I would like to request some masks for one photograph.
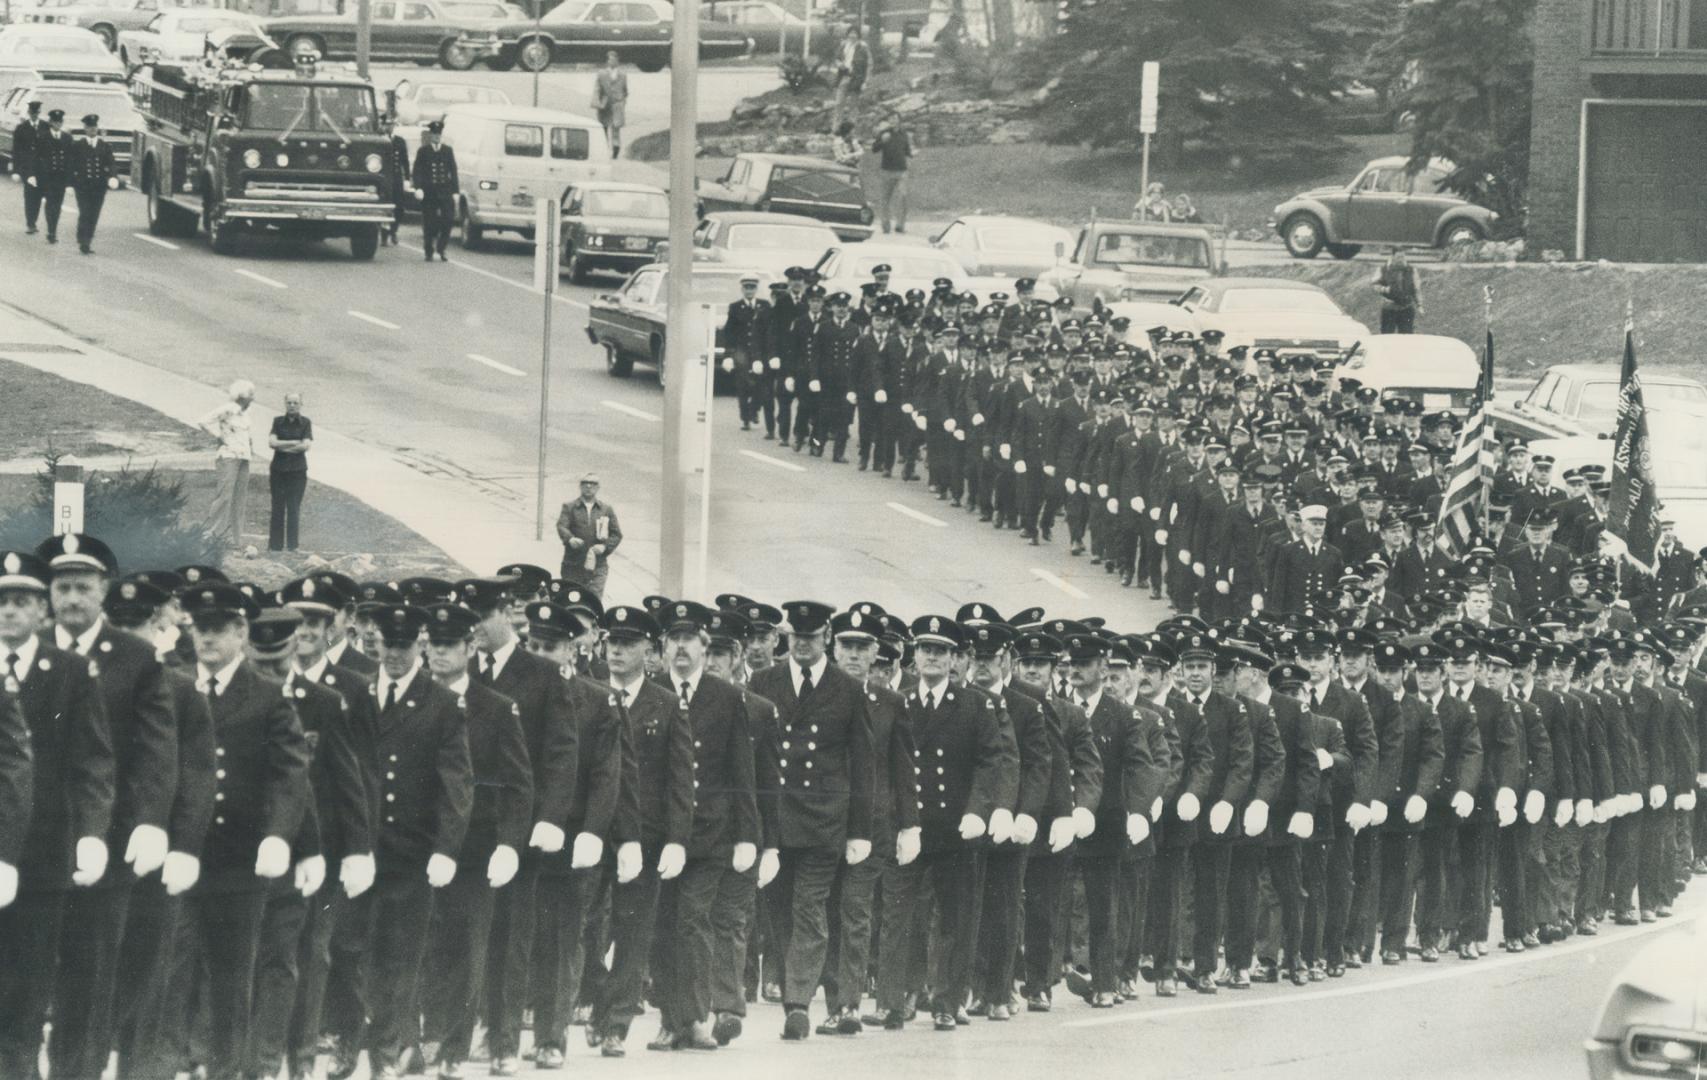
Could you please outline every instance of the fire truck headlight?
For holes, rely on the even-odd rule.
[[[251,169],[259,168],[262,162],[260,151],[252,148],[244,152],[243,159],[244,166]]]
[[[365,160],[365,167],[368,172],[376,174],[382,170],[383,162],[381,155],[374,153],[367,156]]]
[[[288,153],[281,151],[276,155],[275,162],[276,166],[280,168],[285,168],[289,166],[290,160]]]

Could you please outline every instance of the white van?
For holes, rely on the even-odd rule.
[[[458,220],[463,247],[476,249],[489,231],[511,231],[532,240],[538,199],[557,199],[569,184],[610,177],[612,155],[598,120],[558,110],[495,104],[451,106],[444,115],[444,140],[455,152],[460,182]]]

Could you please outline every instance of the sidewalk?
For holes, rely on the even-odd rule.
[[[475,574],[488,574],[509,561],[532,562],[555,572],[563,553],[554,533],[555,507],[548,507],[544,541],[535,541],[532,499],[510,502],[448,474],[423,472],[415,462],[317,425],[310,469],[311,479],[338,489],[407,526]],[[96,347],[6,303],[0,301],[0,358],[124,397],[191,426],[226,399],[224,388],[203,384]],[[642,595],[657,591],[657,574],[619,555],[611,560],[608,590],[620,589],[622,595]],[[252,406],[254,438],[260,455],[265,455],[265,437],[278,410],[258,401]],[[212,449],[207,450],[206,465],[211,469]],[[174,455],[173,466],[182,465],[181,455]]]

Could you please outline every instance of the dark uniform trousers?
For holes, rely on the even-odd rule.
[[[323,923],[327,929],[333,924],[318,917],[321,910],[331,904],[330,896],[337,891],[336,882],[326,882],[313,898],[304,898],[287,877],[273,884],[264,908],[256,960],[253,1019],[248,1072],[250,1076],[273,1076],[282,1060],[287,1060],[292,1074],[312,1066],[318,1030],[308,1037],[305,1047],[294,1029],[293,1020],[307,996],[316,1018],[320,1015],[319,996],[324,992],[324,977],[313,987],[305,976],[312,973],[314,940]]]
[[[1379,837],[1378,863],[1380,878],[1379,910],[1382,950],[1396,952],[1403,958],[1410,927],[1415,890],[1418,834],[1407,830],[1384,830]]]
[[[207,1016],[206,1074],[210,1080],[237,1080],[247,1074],[252,1024],[256,959],[268,893],[258,878],[256,884],[236,891],[192,890],[180,914],[188,924],[184,962],[175,961],[174,966],[181,979],[176,1014],[183,1023],[192,1015],[188,1004],[193,990],[197,1005]],[[191,1033],[172,1041],[187,1044]]]
[[[1023,991],[1027,997],[1047,993],[1058,976],[1059,954],[1055,946],[1056,929],[1061,905],[1073,868],[1069,853],[1033,853],[1027,860],[1024,883],[1024,924]]]
[[[652,981],[665,1028],[677,1033],[708,1017],[712,1009],[714,966],[718,959],[714,945],[713,909],[727,860],[723,858],[691,859],[677,877],[660,885],[656,925],[665,928],[666,938],[654,955]]]
[[[1182,907],[1192,851],[1190,847],[1164,847],[1157,852],[1149,902],[1148,925],[1149,951],[1155,958],[1158,979],[1174,977],[1181,944]],[[1193,823],[1181,828],[1195,828]]]
[[[359,898],[346,917],[370,943],[363,970],[353,987],[357,998],[354,1012],[328,1011],[346,1046],[367,1046],[372,1070],[396,1065],[404,1049],[419,1041],[420,1033],[416,1004],[416,983],[426,951],[435,896],[421,865],[407,865],[387,872],[382,864],[373,887]]]
[[[1145,953],[1145,936],[1147,932],[1150,884],[1154,863],[1153,850],[1140,848],[1123,862],[1119,882],[1118,927],[1122,944],[1121,951],[1120,974],[1122,979],[1136,981],[1140,975],[1141,960]]]
[[[1496,854],[1503,940],[1518,940],[1535,926],[1531,913],[1526,870],[1536,838],[1533,826],[1520,817],[1513,825],[1498,829]]]
[[[436,252],[442,255],[447,247],[456,212],[455,192],[447,190],[426,191],[422,190],[423,248],[429,254]]]
[[[1195,844],[1192,858],[1193,880],[1193,952],[1194,974],[1202,978],[1212,977],[1216,969],[1219,945],[1224,929],[1225,905],[1233,848],[1229,841],[1218,839]],[[1228,831],[1229,836],[1238,826],[1237,821]]]
[[[51,1071],[60,1076],[98,1076],[105,1069],[114,1031],[112,1021],[120,948],[125,936],[131,893],[136,879],[130,867],[114,856],[103,878],[95,886],[66,893],[64,921],[76,931],[67,934],[60,947],[59,964],[63,977],[56,982],[53,1012],[55,1017],[49,1048]]]
[[[595,867],[563,873],[536,873],[512,884],[534,889],[532,903],[501,903],[494,925],[494,939],[502,935],[511,951],[512,961],[506,965],[511,985],[501,1005],[489,996],[488,1015],[488,1045],[493,1057],[515,1055],[519,1049],[523,1005],[532,1003],[535,1045],[563,1050],[585,963],[581,943],[589,892],[601,868]],[[513,959],[518,949],[524,957],[519,964]],[[502,1015],[502,1036],[498,1035],[498,1015]]]
[[[1248,970],[1254,964],[1260,907],[1258,902],[1261,871],[1266,866],[1279,911],[1279,945],[1289,969],[1300,966],[1305,898],[1303,885],[1299,842],[1273,844],[1251,843],[1237,845],[1232,849],[1226,897],[1226,966],[1231,969]]]
[[[167,1059],[162,1035],[168,1028],[174,932],[181,915],[182,899],[168,896],[157,872],[139,881],[132,892],[125,934],[120,952],[118,984],[126,989],[115,1001],[115,1048],[118,1054],[117,1077],[121,1080],[148,1080],[177,1073],[176,1062]]]
[[[1324,962],[1324,929],[1326,921],[1326,906],[1329,850],[1332,845],[1332,836],[1320,839],[1314,838],[1302,842],[1300,850],[1301,862],[1301,873],[1306,900],[1303,914],[1299,957],[1307,966]]]
[[[974,996],[993,1004],[1007,1004],[1012,993],[1016,956],[1015,944],[1021,937],[1023,892],[1030,849],[1028,844],[1011,843],[991,847],[984,857],[982,903],[978,921],[977,952],[972,985]]]
[[[1589,919],[1599,920],[1606,912],[1607,881],[1607,854],[1612,828],[1616,823],[1594,822],[1581,830],[1581,841],[1578,852],[1579,877],[1577,883],[1574,911],[1577,922]]]
[[[832,1014],[841,1009],[860,1009],[869,973],[874,929],[874,906],[877,884],[893,861],[875,852],[855,866],[843,864],[839,868],[829,907],[835,918],[825,962],[826,1001]]]
[[[958,845],[936,853],[922,853],[915,861],[885,877],[883,891],[883,934],[879,945],[878,1008],[882,1013],[903,1009],[905,994],[918,982],[908,974],[914,963],[913,949],[928,946],[928,984],[933,994],[932,1011],[952,1013],[962,1004],[969,988],[978,932],[975,904],[980,885],[979,852],[970,845]],[[925,889],[929,891],[935,908],[920,902]]]
[[[77,186],[73,189],[79,216],[75,235],[80,246],[87,246],[92,244],[99,218],[103,208],[107,190],[104,185],[97,187]]]
[[[615,853],[607,848],[606,878],[610,904],[609,938],[615,949],[608,970],[603,963],[604,949],[585,953],[582,998],[593,1003],[592,1025],[599,1030],[626,1037],[631,1021],[643,1011],[642,996],[657,920],[660,886],[657,865],[662,845],[643,844],[643,869],[630,883],[615,882]]]
[[[751,943],[756,931],[757,903],[757,864],[742,874],[728,867],[721,871],[711,911],[711,924],[713,951],[712,976],[712,1008],[714,1012],[746,1016],[745,977]]]
[[[67,902],[67,890],[23,890],[9,906],[0,910],[0,1079],[23,1080],[37,1076],[37,1055],[52,998],[59,961],[59,947]]]
[[[1089,855],[1081,853],[1074,856],[1073,862],[1082,878],[1088,919],[1089,954],[1093,993],[1113,992],[1117,989],[1126,941],[1122,931],[1124,921],[1120,919],[1123,863],[1121,855]]]
[[[1420,943],[1425,946],[1437,945],[1436,938],[1442,933],[1456,928],[1457,897],[1453,887],[1455,879],[1450,867],[1456,863],[1458,823],[1432,820],[1435,811],[1431,807],[1430,818],[1418,838],[1418,871],[1416,881],[1415,923]]]
[[[783,848],[779,853],[780,869],[777,877],[765,891],[770,894],[773,924],[776,934],[770,944],[783,947],[767,950],[767,967],[773,951],[780,962],[785,954],[787,963],[782,966],[783,1001],[787,1006],[804,1008],[813,999],[825,968],[829,939],[828,904],[843,852],[830,848]]]
[[[481,865],[460,865],[454,880],[435,895],[431,933],[426,959],[427,977],[420,982],[423,1040],[441,1043],[440,1061],[466,1062],[473,1041],[474,1025],[486,979],[493,914],[498,898],[516,887],[515,879],[501,889],[492,888]]]
[[[1490,821],[1470,821],[1457,826],[1457,858],[1448,863],[1448,879],[1450,884],[1456,874],[1456,887],[1451,890],[1456,897],[1458,940],[1460,944],[1484,941],[1488,934],[1490,911],[1489,903],[1490,873],[1499,844],[1497,823]]]

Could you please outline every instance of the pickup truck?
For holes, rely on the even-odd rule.
[[[1616,418],[1621,373],[1617,364],[1565,364],[1549,367],[1524,397],[1512,403],[1497,400],[1491,405],[1489,415],[1500,438],[1520,437],[1529,440],[1586,437],[1611,438]],[[1648,370],[1641,375],[1645,407],[1662,412],[1669,406],[1707,405],[1707,387],[1695,379]]]
[[[1071,258],[1066,257],[1065,245],[1057,245],[1057,264],[1038,279],[1081,306],[1129,301],[1172,301],[1201,280],[1214,276],[1222,270],[1212,234],[1201,226],[1130,221],[1093,221],[1079,229]]]

